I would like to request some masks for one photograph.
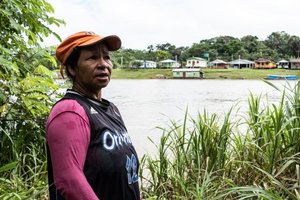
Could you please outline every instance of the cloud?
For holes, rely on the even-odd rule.
[[[300,29],[296,24],[300,1],[296,0],[253,0],[249,1],[241,0],[188,0],[184,1],[180,0],[128,0],[124,1],[110,0],[48,0],[56,10],[55,17],[64,19],[67,23],[66,27],[52,28],[64,38],[75,32],[83,30],[90,30],[102,35],[115,34],[119,35],[122,39],[124,48],[145,49],[150,45],[169,43],[179,46],[189,46],[202,40],[223,35],[227,35],[239,38],[246,35],[254,35],[264,39],[273,32],[278,31],[284,31],[292,35],[299,35]]]

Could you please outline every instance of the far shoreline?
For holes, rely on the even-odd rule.
[[[300,70],[282,69],[230,69],[232,68],[226,69],[203,69],[204,74],[204,78],[174,78],[172,73],[172,69],[158,69],[160,68],[152,69],[135,69],[121,68],[117,68],[112,70],[112,79],[132,79],[136,80],[143,79],[154,79],[177,80],[266,80],[265,78],[269,75],[278,75],[282,76],[293,75],[297,76],[297,81],[300,77]],[[59,70],[54,70],[56,75],[56,79],[63,79],[60,74]],[[66,76],[65,79],[69,79]]]
[[[235,80],[263,80],[269,75],[278,75],[282,76],[291,75],[296,75],[299,79],[300,75],[300,70],[275,69],[233,69],[204,69],[204,79],[217,79],[224,80],[228,79]],[[172,69],[134,69],[118,68],[113,70],[112,75],[112,79],[158,79],[187,80],[182,78],[173,78]],[[196,80],[202,80],[201,78],[197,79],[193,78]],[[190,80],[192,79],[187,79]]]

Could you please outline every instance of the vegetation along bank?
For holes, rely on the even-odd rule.
[[[273,69],[203,69],[205,79],[264,79],[267,75],[271,74],[284,75],[295,75],[300,78],[300,70]],[[172,69],[130,69],[118,68],[113,70],[112,78],[115,79],[158,79],[162,78],[171,79],[173,78]]]

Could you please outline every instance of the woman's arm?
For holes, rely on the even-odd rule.
[[[55,185],[62,195],[67,199],[75,200],[79,199],[98,200],[98,199],[93,190],[90,186],[83,172],[83,169],[90,139],[90,130],[88,118],[85,113],[83,108],[75,101],[71,100],[65,100],[55,105],[55,106],[50,115],[47,123],[46,134],[47,142],[49,147],[51,158]]]

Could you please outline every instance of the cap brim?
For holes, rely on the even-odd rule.
[[[114,35],[108,35],[110,36],[102,37],[96,37],[89,40],[77,46],[88,46],[93,45],[97,43],[104,42],[107,44],[109,52],[110,51],[115,51],[121,48],[121,40],[118,36]]]

